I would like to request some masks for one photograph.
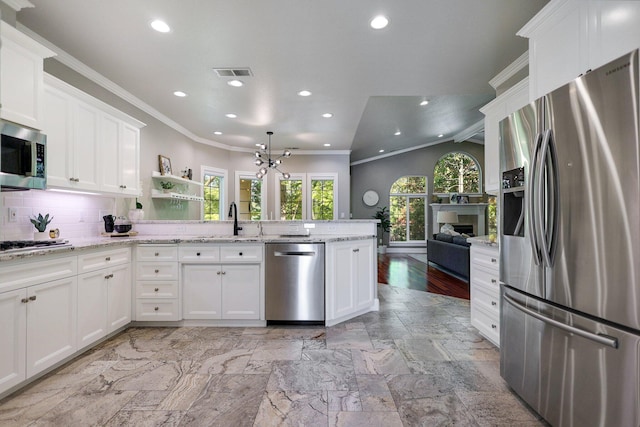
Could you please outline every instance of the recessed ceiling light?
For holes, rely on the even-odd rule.
[[[400,136],[402,134],[401,131],[397,131],[393,134],[396,136]]]
[[[443,134],[439,134],[438,137],[441,138],[445,135]]]
[[[381,29],[385,28],[388,24],[388,18],[382,15],[380,15],[375,17],[371,20],[370,25],[373,29]]]
[[[229,113],[225,115],[227,118],[237,118],[237,115],[232,113]]]
[[[171,30],[167,23],[161,20],[155,20],[149,25],[155,30],[162,33],[167,33]]]
[[[298,95],[301,96],[306,97],[311,95],[312,93],[310,91],[306,90],[302,90],[298,92]]]
[[[244,85],[244,84],[242,81],[235,79],[227,82],[228,85],[235,87],[240,87]]]
[[[380,149],[379,152],[379,153],[383,153],[385,150],[384,149]]]
[[[214,134],[217,135],[221,135],[224,134],[220,131],[215,131]]]
[[[331,113],[326,113],[322,114],[322,117],[327,118],[332,118],[333,116],[333,114]]]
[[[429,101],[428,100],[425,100],[421,101],[419,105],[421,106],[425,106],[429,104]]]
[[[328,143],[325,143],[324,145],[325,147],[329,147],[332,145]]]
[[[187,94],[181,91],[175,91],[173,94],[178,97],[186,97],[187,95]]]

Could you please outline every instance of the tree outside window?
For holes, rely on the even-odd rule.
[[[259,178],[239,178],[239,200],[238,204],[239,214],[239,219],[244,220],[262,220],[262,188],[263,182]]]
[[[223,179],[221,176],[208,173],[204,173],[203,182],[204,210],[204,220],[220,220],[222,211],[221,200],[221,191]]]
[[[390,214],[391,226],[390,241],[398,243],[401,242],[425,242],[426,218],[427,182],[426,176],[406,176],[395,181],[390,190]]]
[[[311,185],[312,219],[315,220],[330,220],[334,219],[334,179],[311,179]]]
[[[458,152],[453,152],[445,155],[439,159],[434,169],[434,184],[433,193],[438,194],[448,194],[452,193],[471,194],[477,194],[481,193],[480,182],[480,168],[476,161],[470,156],[464,153]]]
[[[303,182],[302,179],[287,179],[289,180],[282,179],[280,182],[280,220],[299,220],[303,219],[303,195],[302,186]]]

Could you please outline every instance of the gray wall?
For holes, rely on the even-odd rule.
[[[146,127],[141,130],[140,167],[143,195],[139,200],[144,205],[145,219],[200,219],[200,204],[149,198],[152,186],[151,171],[158,171],[158,154],[170,157],[174,175],[186,167],[192,168],[194,179],[199,179],[202,165],[228,170],[227,195],[226,204],[234,200],[235,189],[234,180],[236,171],[255,171],[254,158],[251,153],[230,151],[199,143],[192,140],[74,71],[52,58],[45,60],[45,71],[145,123]],[[281,169],[291,173],[329,172],[338,173],[338,208],[348,218],[350,196],[349,179],[349,155],[299,155],[294,153],[291,158],[285,160]],[[267,212],[275,211],[274,204],[275,179],[272,173],[267,178],[268,198]],[[118,209],[121,214],[134,207],[135,199],[123,199]]]
[[[478,161],[482,170],[484,170],[484,145],[467,142],[459,143],[448,142],[388,157],[366,163],[351,166],[351,211],[353,219],[366,219],[371,218],[379,207],[389,206],[389,191],[392,184],[399,178],[410,175],[426,175],[428,179],[429,201],[430,203],[433,186],[433,172],[436,162],[445,154],[456,151],[467,153]],[[362,200],[363,193],[370,188],[378,192],[380,199],[377,206],[371,207],[365,205]],[[428,208],[428,223],[431,224],[431,210]]]

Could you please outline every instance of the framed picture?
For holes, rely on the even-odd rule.
[[[161,175],[172,175],[171,163],[170,158],[167,157],[162,155],[158,155],[159,161],[159,168]]]
[[[458,198],[458,204],[468,204],[469,202],[469,197],[466,195],[459,195]]]
[[[458,193],[451,193],[450,196],[450,204],[457,204],[458,202],[458,197],[459,197]]]

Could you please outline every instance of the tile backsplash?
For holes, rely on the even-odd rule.
[[[60,230],[60,238],[79,238],[97,236],[104,228],[103,215],[116,214],[117,200],[111,197],[59,192],[30,190],[32,191],[0,192],[1,221],[0,240],[23,240],[32,239],[36,228],[30,223],[30,218],[39,214],[53,216],[53,220],[46,229],[56,228]]]

